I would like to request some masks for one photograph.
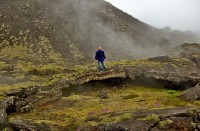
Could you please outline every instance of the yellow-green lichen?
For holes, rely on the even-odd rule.
[[[4,85],[0,87],[0,95],[1,93],[4,94],[4,93],[9,91],[12,90],[25,88],[29,88],[31,86],[39,84],[33,81],[29,81],[31,82],[26,82],[18,83],[11,85]]]
[[[154,114],[150,115],[144,118],[138,119],[141,120],[147,121],[152,120],[156,122],[159,122],[160,120],[159,116]]]
[[[5,62],[0,61],[0,70],[2,70],[5,66],[6,68],[6,66]]]
[[[160,121],[158,124],[158,125],[160,129],[164,129],[168,127],[169,125],[173,123],[173,121],[169,119],[165,119],[167,120]]]

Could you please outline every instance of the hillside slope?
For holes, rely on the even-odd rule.
[[[106,51],[107,55],[110,60],[129,59],[155,56],[160,55],[167,54],[166,47],[175,45],[179,45],[185,42],[195,42],[197,41],[194,34],[179,31],[171,32],[164,30],[155,28],[138,20],[116,8],[103,0],[24,0],[0,0],[0,6],[1,10],[0,15],[0,49],[2,53],[0,60],[6,61],[4,60],[11,56],[5,56],[8,49],[16,61],[16,55],[19,60],[36,61],[44,62],[59,61],[64,58],[73,63],[86,61],[90,61],[93,59],[95,50],[98,46],[102,46]]]

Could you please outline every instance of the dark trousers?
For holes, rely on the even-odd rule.
[[[104,61],[98,61],[98,67],[99,71],[102,71],[102,68],[105,72],[106,71],[106,67],[104,63]]]

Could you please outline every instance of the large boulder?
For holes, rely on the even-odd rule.
[[[5,126],[7,122],[7,113],[6,112],[9,108],[11,106],[14,104],[14,97],[9,97],[7,98],[6,98],[0,101],[0,128],[1,130],[4,126],[5,128]]]
[[[7,121],[7,114],[5,109],[0,109],[0,128],[1,130],[4,126],[5,128],[5,125]]]
[[[200,98],[200,83],[198,84],[194,87],[188,89],[183,92],[179,97],[184,100],[188,101],[192,101],[199,100]]]

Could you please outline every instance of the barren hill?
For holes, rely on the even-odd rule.
[[[107,55],[110,60],[128,59],[163,55],[168,53],[165,49],[172,46],[181,44],[185,42],[196,42],[196,36],[192,33],[177,31],[169,31],[156,28],[144,23],[120,10],[103,0],[27,0],[0,0],[0,6],[1,10],[0,15],[0,49],[2,53],[0,59],[4,61],[8,59],[9,56],[3,56],[6,52],[10,52],[16,60],[20,60],[49,62],[64,59],[66,59],[70,62],[75,62],[90,61],[93,59],[95,50],[98,46],[102,46],[106,51]]]

